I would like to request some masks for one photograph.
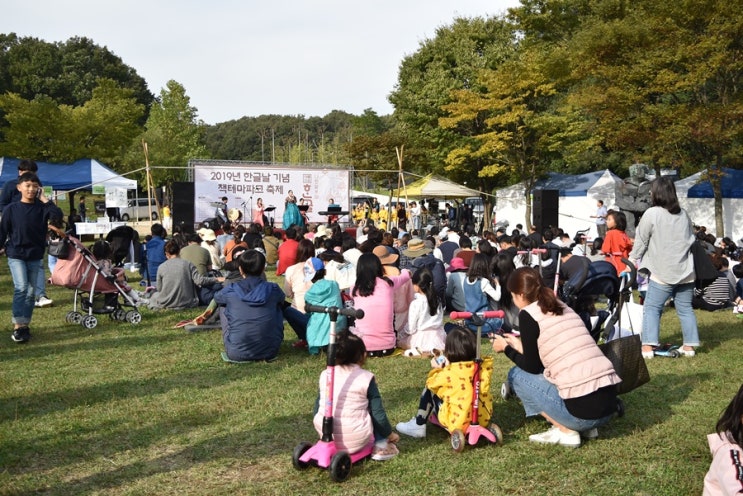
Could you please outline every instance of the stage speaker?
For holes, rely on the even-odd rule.
[[[172,183],[173,201],[172,210],[173,226],[187,226],[189,230],[194,228],[195,224],[194,215],[195,215],[194,194],[194,183],[190,182],[176,182]]]
[[[546,227],[558,227],[559,190],[534,190],[532,208],[533,224],[537,227],[537,232],[541,234]]]

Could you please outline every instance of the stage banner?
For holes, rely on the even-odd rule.
[[[317,213],[326,210],[331,199],[348,211],[350,196],[349,179],[351,174],[349,169],[288,167],[268,166],[262,164],[240,163],[235,162],[215,163],[192,161],[195,199],[194,206],[196,223],[216,216],[216,210],[221,202],[221,197],[227,197],[227,209],[236,209],[241,210],[243,222],[250,222],[252,218],[252,210],[258,199],[262,199],[264,207],[275,207],[275,211],[265,212],[269,219],[274,219],[276,227],[281,227],[286,198],[291,190],[298,200],[298,204],[309,205],[307,215],[310,222],[327,222],[327,218]]]

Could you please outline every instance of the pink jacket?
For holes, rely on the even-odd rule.
[[[606,386],[618,384],[622,381],[614,370],[612,364],[599,348],[589,333],[580,317],[570,307],[565,307],[563,315],[543,314],[536,301],[524,308],[538,323],[540,331],[538,342],[539,355],[545,368],[544,373],[545,378],[556,386],[561,398],[566,399],[582,397]]]
[[[335,370],[333,402],[333,436],[339,450],[346,450],[351,453],[359,451],[373,438],[373,429],[367,394],[368,387],[374,375],[356,364],[336,366]],[[322,435],[322,427],[326,397],[326,379],[327,369],[321,373],[319,382],[320,394],[320,406],[313,423],[319,435]]]
[[[365,297],[358,295],[354,296],[354,308],[364,310],[365,314],[364,318],[356,319],[355,328],[351,330],[363,340],[368,351],[376,351],[396,348],[396,337],[393,327],[393,296],[396,289],[410,280],[410,272],[403,270],[400,276],[389,277],[393,283],[392,287],[383,279],[377,278],[373,294]]]
[[[718,433],[708,435],[708,441],[713,458],[711,465],[704,479],[703,496],[710,496],[739,494],[743,492],[743,454],[741,447],[718,434]]]

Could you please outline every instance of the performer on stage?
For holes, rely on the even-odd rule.
[[[282,228],[285,229],[293,225],[299,226],[303,226],[303,219],[298,208],[296,198],[294,195],[292,190],[289,190],[288,195],[285,200],[285,210],[283,216],[283,221]]]
[[[265,209],[262,198],[258,198],[255,206],[252,213],[252,221],[254,224],[258,224],[262,227],[265,227],[266,224],[264,212]]]
[[[228,221],[227,212],[227,203],[228,199],[226,196],[221,198],[221,202],[217,204],[215,212],[215,217],[219,220],[219,224],[222,225]]]
[[[336,204],[333,198],[329,198],[329,204],[326,211],[330,212],[334,209],[338,210],[342,207],[338,204]],[[328,218],[328,224],[331,225],[336,222],[338,221],[339,216],[337,215],[329,215]]]

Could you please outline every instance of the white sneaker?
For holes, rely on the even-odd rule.
[[[41,296],[35,303],[35,307],[37,307],[41,308],[50,306],[53,304],[53,300],[50,299],[45,296]]]
[[[401,422],[396,425],[396,430],[401,433],[411,437],[418,438],[426,438],[426,425],[417,425],[415,416],[412,419],[406,422]]]
[[[576,431],[563,432],[555,426],[545,432],[539,434],[529,435],[529,441],[544,444],[559,444],[563,446],[576,448],[581,446],[581,441],[580,434]]]
[[[690,348],[689,350],[685,350],[683,345],[678,348],[678,352],[679,352],[681,356],[692,357],[696,356],[695,355],[695,351],[693,347],[688,347]]]

